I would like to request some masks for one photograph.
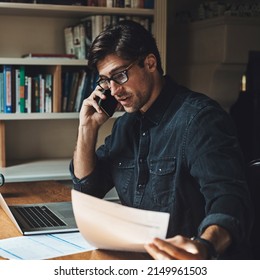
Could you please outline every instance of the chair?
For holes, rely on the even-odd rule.
[[[3,184],[4,186],[5,180],[4,175],[0,173],[0,188]]]
[[[251,236],[251,242],[253,254],[254,259],[256,259],[260,260],[260,158],[251,161],[248,166],[247,174],[247,178],[250,191],[251,191],[252,199],[254,210],[255,217]]]

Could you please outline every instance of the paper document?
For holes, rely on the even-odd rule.
[[[93,250],[96,249],[87,242],[78,231],[74,233],[50,234],[46,235],[24,236],[17,237],[0,240],[0,256],[8,259],[27,260],[38,260],[52,258],[72,254]]]
[[[74,190],[72,190],[72,202],[74,214],[77,225],[78,228],[89,244],[99,249],[105,249],[129,251],[145,252],[144,245],[152,240],[154,237],[165,238],[166,236],[169,220],[169,213],[165,213],[152,211],[143,210],[125,206],[94,197]]]

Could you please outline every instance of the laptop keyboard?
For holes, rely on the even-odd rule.
[[[17,212],[22,216],[31,227],[36,228],[54,227],[59,226],[63,226],[67,225],[48,208],[45,206],[29,206],[27,207],[15,207]]]

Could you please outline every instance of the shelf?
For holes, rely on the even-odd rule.
[[[3,121],[14,120],[59,120],[78,119],[79,117],[79,113],[77,112],[63,112],[59,113],[1,113],[0,116],[0,121],[3,120]],[[116,118],[120,117],[123,113],[124,112],[115,112],[115,113],[112,118]]]
[[[71,119],[78,119],[79,115],[79,113],[69,113],[65,112],[63,113],[9,113],[11,114],[4,113],[0,114],[0,120],[42,120],[46,120]]]
[[[77,18],[89,15],[97,15],[95,14],[103,15],[107,14],[114,15],[129,15],[150,16],[154,16],[154,9],[127,8],[114,8],[100,7],[68,5],[59,5],[37,4],[15,3],[0,3],[0,15],[17,15],[36,16],[38,15],[42,17],[48,17],[52,16],[63,17],[75,17]]]
[[[41,65],[45,66],[52,65],[57,66],[55,65],[70,66],[86,66],[87,64],[87,60],[81,59],[73,59],[53,58],[19,58],[7,57],[3,58],[4,57],[0,58],[0,64],[3,65]]]
[[[5,177],[6,183],[17,182],[35,181],[54,180],[67,180],[71,179],[69,171],[69,164],[71,159],[56,159],[52,160],[46,160],[34,161],[26,163],[19,164],[8,167],[1,168],[0,171]]]

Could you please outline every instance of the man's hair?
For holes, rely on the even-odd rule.
[[[114,25],[110,25],[106,28],[96,37],[91,46],[89,50],[88,57],[88,65],[92,70],[97,70],[97,64],[100,60],[104,59],[107,55],[114,54],[121,58],[125,60],[134,61],[138,61],[142,68],[144,60],[148,54],[154,54],[157,60],[157,69],[161,75],[163,71],[161,64],[161,60],[159,52],[157,47],[156,42],[152,34],[141,25],[139,23],[129,20],[124,20]]]

